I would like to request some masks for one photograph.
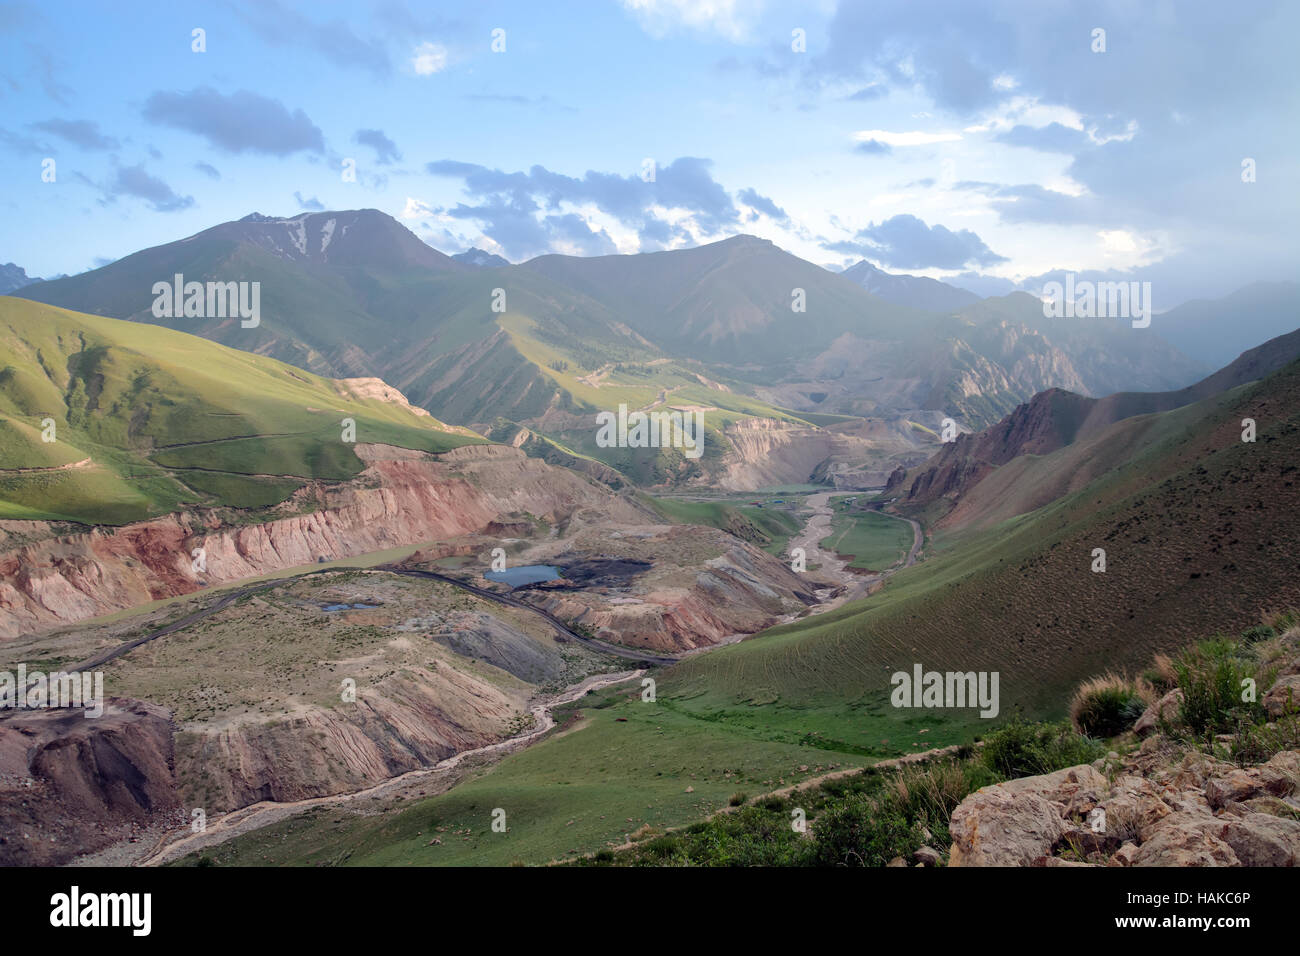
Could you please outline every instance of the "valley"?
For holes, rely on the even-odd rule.
[[[548,590],[588,574],[591,585],[611,580],[596,561],[564,568],[566,579],[516,590],[522,600],[497,586],[469,584],[461,556],[436,559],[429,571],[417,549],[401,565],[337,566],[227,589],[214,600],[197,595],[137,618],[119,618],[105,625],[52,632],[5,646],[6,655],[63,670],[104,669],[112,696],[162,705],[175,721],[175,775],[150,782],[170,797],[138,811],[122,836],[87,860],[140,863],[151,846],[148,863],[175,857],[190,845],[209,847],[308,810],[364,805],[367,817],[377,812],[372,801],[422,797],[462,778],[461,763],[482,769],[544,735],[554,724],[550,713],[623,676],[599,677],[620,661],[663,666],[678,659],[632,650],[627,625],[603,617],[599,633],[615,635],[618,645],[586,636],[597,618],[584,609],[571,629],[543,608],[553,604]],[[364,715],[347,717],[348,707],[328,704],[330,682],[351,674]],[[186,829],[174,821],[179,807],[200,805],[211,821],[205,833],[169,843]],[[393,753],[382,735],[402,727],[403,749]],[[50,820],[30,820],[27,825],[46,833]],[[416,640],[433,659],[412,657]],[[207,674],[195,695],[192,684],[199,673]],[[273,755],[295,752],[291,765]],[[753,627],[741,617],[731,627]],[[298,640],[272,638],[297,632]]]
[[[494,440],[534,435],[565,461],[598,461],[635,485],[745,490],[817,477],[847,491],[878,487],[898,466],[913,467],[933,452],[941,419],[951,412],[967,428],[984,428],[1044,388],[1061,387],[1085,394],[1182,387],[1206,369],[1149,333],[1140,344],[1113,320],[1071,324],[1044,318],[1039,300],[1023,293],[981,300],[938,298],[932,312],[900,305],[750,235],[688,249],[637,256],[542,256],[520,265],[477,268],[440,254],[376,209],[278,217],[254,214],[75,277],[25,286],[17,294],[54,305],[182,331],[326,376],[379,378],[443,421],[463,423]],[[154,317],[148,277],[179,272],[199,282],[221,277],[264,283],[263,319],[255,329],[222,317]],[[677,449],[601,448],[593,416],[620,408],[703,413],[705,455],[693,460]],[[791,313],[791,289],[805,292],[806,312]],[[798,322],[774,321],[784,311]]]
[[[1300,603],[1295,555],[1300,331],[1257,345],[1212,375],[1154,338],[1135,346],[1120,325],[1058,327],[1023,293],[974,300],[919,285],[924,300],[954,303],[948,314],[873,299],[869,288],[898,294],[890,276],[860,270],[865,288],[749,237],[649,257],[558,257],[480,268],[438,254],[381,213],[244,218],[183,241],[213,258],[204,276],[244,261],[266,285],[262,322],[176,325],[137,306],[133,269],[178,261],[172,246],[0,300],[0,534],[0,665],[104,673],[106,720],[85,726],[59,712],[21,709],[0,716],[0,860],[21,865],[538,865],[633,853],[644,839],[719,822],[732,808],[858,782],[863,769],[927,765],[1024,722],[1061,721],[1080,681],[1177,652],[1196,633]],[[913,672],[996,674],[1001,700],[986,720],[975,707],[894,707],[890,676]],[[603,440],[601,427],[639,410],[700,423],[697,443]],[[783,283],[799,281],[816,304],[803,329],[769,334]],[[548,573],[513,588],[493,571],[538,567]],[[116,319],[34,301],[38,298],[117,311]],[[498,314],[480,308],[500,288],[512,306]],[[365,336],[406,321],[404,336]]]

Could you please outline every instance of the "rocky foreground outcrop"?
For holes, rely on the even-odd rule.
[[[950,820],[951,866],[1049,866],[1072,865],[1144,866],[1294,866],[1300,863],[1300,751],[1283,750],[1261,765],[1243,769],[1201,753],[1189,752],[1159,734],[1148,737],[1139,750],[1123,759],[1114,753],[1094,763],[986,787],[963,799]]]

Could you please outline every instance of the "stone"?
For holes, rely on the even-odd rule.
[[[1112,795],[1098,805],[1106,813],[1106,831],[1115,835],[1119,842],[1123,842],[1148,831],[1173,811],[1164,801],[1159,790],[1147,778],[1131,775],[1117,777]]]
[[[1134,865],[1134,860],[1139,848],[1135,843],[1129,842],[1125,842],[1116,852],[1112,857],[1108,865],[1129,867]]]
[[[1243,866],[1293,867],[1300,863],[1300,822],[1274,816],[1264,813],[1251,813],[1229,823],[1225,829],[1224,840],[1235,852]]]
[[[1218,835],[1224,831],[1224,825],[1200,815],[1179,813],[1169,816],[1157,826],[1149,839],[1142,843],[1132,857],[1132,865],[1147,867],[1194,867],[1239,866],[1240,861],[1232,847]]]
[[[1300,712],[1300,674],[1293,674],[1279,677],[1264,695],[1261,702],[1270,718],[1277,719],[1288,713]]]
[[[1210,806],[1216,809],[1222,809],[1230,803],[1243,801],[1259,794],[1263,788],[1258,773],[1240,770],[1234,770],[1226,775],[1209,780],[1205,786],[1205,794]]]
[[[1134,725],[1133,729],[1139,738],[1146,738],[1157,730],[1161,719],[1171,721],[1176,717],[1183,701],[1183,691],[1177,688],[1168,692],[1158,701],[1148,707]]]
[[[919,864],[926,866],[938,866],[941,861],[941,854],[933,848],[928,846],[922,846],[912,854],[912,859]]]
[[[1037,858],[1048,855],[1063,833],[1065,828],[1054,805],[1039,794],[1028,790],[1017,792],[1008,790],[1003,785],[985,788],[966,797],[953,813],[949,827],[953,841],[949,866],[1022,866],[1031,864]]]

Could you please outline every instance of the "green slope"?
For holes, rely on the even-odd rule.
[[[639,484],[706,478],[725,452],[720,429],[740,416],[794,417],[775,403],[819,416],[899,414],[918,408],[955,415],[974,428],[989,423],[1048,387],[1169,387],[1165,368],[1180,370],[1187,361],[1149,335],[1113,327],[1100,330],[1045,323],[1035,299],[1022,295],[980,303],[952,317],[882,301],[851,281],[748,235],[665,253],[584,258],[544,256],[521,265],[476,270],[433,250],[395,220],[373,209],[305,214],[293,218],[247,217],[138,253],[86,274],[25,286],[18,294],[62,307],[173,328],[333,377],[378,376],[444,421],[479,426],[504,417],[617,469]],[[660,401],[713,407],[705,462],[691,464],[666,451],[621,453],[591,447],[585,416],[602,409],[643,408]],[[254,329],[224,318],[157,319],[151,314],[153,284],[180,274],[188,281],[260,282],[262,322]],[[1088,359],[1082,380],[1071,370]],[[805,310],[792,310],[797,289]]]
[[[1235,631],[1265,608],[1300,602],[1300,481],[1300,362],[1265,380],[1172,413],[1178,425],[1107,475],[1059,502],[986,531],[938,540],[936,556],[893,577],[884,590],[868,599],[696,656],[657,674],[657,702],[643,702],[633,687],[579,702],[577,723],[444,794],[376,818],[322,810],[242,837],[210,853],[215,863],[481,865],[544,861],[607,848],[644,824],[673,827],[699,819],[737,792],[761,793],[835,767],[848,767],[983,736],[1009,716],[1062,717],[1076,680],[1112,669],[1145,670],[1154,651],[1178,648],[1217,629]],[[999,720],[982,720],[972,711],[893,708],[889,701],[889,675],[916,663],[933,670],[997,670],[1001,675]],[[709,516],[711,504],[668,503],[664,509],[694,520]],[[1249,413],[1261,423],[1258,443],[1239,442],[1239,419]],[[1096,576],[1089,568],[1096,545],[1108,549],[1109,570]],[[508,833],[490,832],[491,811],[506,809]]]
[[[741,236],[691,249],[631,256],[576,257],[543,255],[521,267],[543,274],[606,306],[636,331],[674,354],[738,368],[749,364],[784,370],[795,360],[821,352],[845,332],[864,338],[910,339],[921,336],[936,316],[878,299],[853,282],[782,251],[767,240]],[[795,313],[793,309],[795,289],[803,290],[805,311]]]
[[[355,420],[356,441],[387,443],[436,453],[483,439],[391,402],[361,397],[349,387],[278,362],[163,328],[72,312],[11,297],[0,297],[0,434],[5,438],[0,455],[0,515],[121,524],[191,505],[259,507],[284,499],[306,479],[344,480],[365,467],[343,435],[343,418]],[[53,419],[56,442],[41,441],[42,423]]]
[[[899,574],[879,594],[831,613],[793,623],[678,665],[662,682],[663,693],[700,717],[743,725],[754,720],[795,733],[811,725],[820,726],[838,749],[857,744],[861,712],[878,712],[888,697],[888,674],[921,662],[927,669],[1000,672],[1003,715],[1061,716],[1069,686],[1092,673],[1145,666],[1154,651],[1180,646],[1192,635],[1255,616],[1264,608],[1294,605],[1300,594],[1300,362],[1258,383],[1168,414],[1175,425],[1118,468],[1046,507],[985,530],[937,539],[937,556]],[[1254,445],[1240,441],[1241,418],[1257,418],[1260,438]],[[1093,548],[1105,549],[1109,567],[1102,575],[1091,571]],[[1124,422],[1116,424],[1115,441],[1130,441]]]

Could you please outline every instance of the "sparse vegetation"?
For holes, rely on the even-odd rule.
[[[1005,780],[1048,773],[1061,768],[1089,762],[1103,755],[1105,750],[1101,743],[1089,737],[1080,735],[1067,723],[1032,723],[1016,718],[987,738],[979,757],[988,768]]]
[[[1070,718],[1075,730],[1081,734],[1098,738],[1109,738],[1131,728],[1144,711],[1156,698],[1155,687],[1144,677],[1133,679],[1111,673],[1083,681],[1076,690],[1070,706]]]

